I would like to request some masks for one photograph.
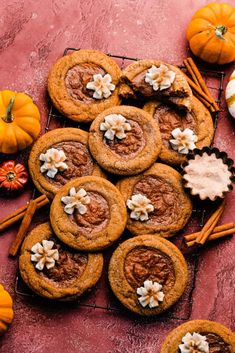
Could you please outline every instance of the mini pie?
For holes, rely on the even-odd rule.
[[[192,92],[181,70],[175,66],[156,60],[147,59],[143,60],[140,60],[133,63],[128,66],[123,70],[121,78],[121,85],[119,94],[125,98],[143,98],[147,99],[156,98],[165,99],[182,108],[189,110],[191,110]]]
[[[56,235],[66,244],[75,249],[85,251],[95,251],[103,249],[109,246],[120,237],[125,228],[127,217],[126,207],[122,196],[119,191],[115,186],[105,179],[93,176],[88,176],[75,179],[64,186],[58,191],[52,203],[50,213],[50,218],[52,227]]]
[[[114,60],[108,56],[96,50],[80,50],[68,55],[64,56],[57,61],[52,68],[49,74],[48,83],[48,91],[52,101],[56,108],[65,116],[73,120],[81,122],[91,122],[99,113],[108,108],[120,104],[120,99],[118,95],[119,83],[121,72],[120,68]]]
[[[65,184],[75,178],[88,175],[94,175],[104,177],[104,174],[99,167],[94,161],[88,150],[88,133],[76,128],[62,128],[60,129],[55,129],[45,134],[38,139],[32,148],[29,159],[29,168],[32,179],[35,185],[39,191],[45,194],[50,198],[53,198],[55,193]],[[43,167],[46,165],[45,158],[45,154],[53,149],[57,150],[56,154],[61,153],[67,158],[63,158],[62,167],[64,162],[65,164],[64,168],[60,169],[60,166],[58,167],[55,175],[49,173],[51,168],[47,169]],[[40,155],[41,157],[44,160],[40,160]]]
[[[102,274],[103,262],[103,257],[101,253],[91,254],[77,252],[63,244],[55,235],[49,223],[44,223],[33,229],[26,238],[23,244],[21,254],[19,260],[19,265],[20,273],[24,281],[34,292],[43,297],[60,300],[71,300],[75,299],[94,286],[97,282]],[[38,254],[38,247],[42,249],[48,245],[50,245],[46,252]],[[38,259],[41,259],[41,263],[34,258],[37,252]],[[44,255],[47,254],[47,259]]]
[[[203,147],[202,149],[196,149],[187,155],[186,160],[182,165],[183,167],[183,179],[185,188],[189,190],[192,195],[197,195],[202,200],[209,199],[214,202],[216,199],[225,197],[225,194],[229,192],[233,189],[232,183],[235,182],[235,168],[233,167],[234,161],[228,157],[226,152],[222,152],[216,148]]]
[[[158,101],[150,101],[146,103],[143,109],[150,113],[157,122],[161,133],[162,141],[162,148],[159,156],[162,161],[171,164],[181,164],[185,159],[185,155],[188,151],[179,152],[176,148],[176,151],[171,144],[170,140],[174,139],[172,132],[176,129],[180,129],[183,133],[187,128],[193,131],[197,138],[193,148],[200,148],[210,145],[213,139],[214,131],[213,121],[209,112],[206,108],[194,95],[192,98],[192,108],[190,112],[188,110],[187,112],[177,109],[171,105]]]
[[[205,320],[192,320],[194,321],[189,321],[179,326],[172,331],[170,333],[166,338],[161,348],[160,353],[186,353],[190,352],[201,353],[235,353],[235,334],[230,330],[224,326],[216,322]],[[200,335],[199,337],[195,337],[195,333]],[[193,340],[190,343],[190,337]],[[185,336],[188,334],[187,338]],[[194,343],[194,347],[192,346]],[[182,338],[184,341],[183,343]]]
[[[91,125],[89,136],[89,142],[90,152],[99,164],[101,166],[110,173],[122,175],[130,175],[137,174],[150,167],[156,160],[160,152],[162,143],[158,126],[156,122],[152,119],[150,115],[141,109],[129,106],[120,106],[108,109],[98,115]]]
[[[135,235],[144,234],[154,234],[166,237],[172,236],[184,227],[192,213],[192,204],[190,199],[183,187],[181,175],[177,171],[170,167],[160,163],[156,163],[145,172],[136,176],[126,178],[121,180],[117,183],[117,187],[123,196],[127,205],[128,213],[127,227],[129,231]]]
[[[180,298],[184,291],[187,284],[188,276],[188,271],[186,262],[182,254],[177,247],[165,239],[148,234],[139,236],[129,239],[123,243],[116,249],[111,258],[109,268],[109,282],[114,293],[124,306],[136,313],[142,315],[156,315],[166,310],[176,302]]]

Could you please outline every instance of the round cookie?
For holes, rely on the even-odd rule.
[[[60,129],[55,129],[41,136],[34,144],[31,151],[28,164],[30,173],[33,181],[38,190],[52,199],[57,191],[68,182],[75,178],[88,175],[93,175],[102,177],[106,177],[99,167],[93,160],[88,148],[88,133],[76,128],[62,128]],[[45,153],[52,148],[53,148],[64,152],[66,158],[64,162],[68,165],[68,169],[62,171],[58,169],[57,173],[53,178],[48,176],[46,169],[43,173],[39,170],[45,162],[40,161],[40,155]]]
[[[61,188],[56,195],[52,203],[50,213],[50,218],[52,227],[56,235],[66,244],[75,249],[85,251],[95,251],[103,249],[109,246],[120,237],[125,228],[127,217],[126,207],[122,196],[119,191],[115,186],[105,179],[93,176],[88,176],[75,179]],[[81,190],[85,190],[85,195],[76,209],[76,205],[70,215],[66,209],[70,207],[72,200],[68,198],[74,188],[78,194]]]
[[[182,176],[174,169],[166,165],[156,162],[153,166],[143,173],[136,176],[126,178],[119,181],[116,186],[120,191],[123,196],[128,208],[128,215],[127,226],[128,230],[135,235],[154,233],[160,236],[169,237],[173,235],[184,227],[192,213],[192,204],[189,196],[184,190],[182,182]],[[136,197],[140,199],[139,206],[136,202]],[[141,220],[140,216],[145,216]],[[142,207],[144,201],[144,210]]]
[[[212,142],[214,134],[214,130],[213,121],[209,111],[194,95],[192,98],[192,108],[190,112],[181,111],[168,104],[158,101],[150,101],[146,103],[143,109],[147,111],[157,121],[160,131],[162,139],[162,148],[159,156],[162,161],[171,164],[181,164],[185,159],[185,155],[173,150],[169,141],[173,138],[171,133],[174,129],[179,128],[183,130],[187,128],[191,129],[197,136],[198,140],[196,143],[196,148],[201,148],[205,146],[209,146]]]
[[[91,153],[98,163],[106,170],[111,173],[121,175],[132,175],[137,174],[150,167],[156,160],[160,152],[162,144],[159,129],[157,124],[148,113],[138,108],[129,106],[119,106],[106,110],[98,115],[91,125],[89,136],[89,146]],[[117,127],[115,119],[120,120],[121,127]],[[123,129],[120,138],[119,132],[114,128]]]
[[[206,340],[209,346],[209,350],[208,353],[235,353],[235,334],[230,330],[224,326],[216,322],[205,320],[192,320],[194,321],[189,321],[179,326],[169,333],[164,342],[161,348],[160,353],[181,353],[181,350],[179,349],[179,345],[183,344],[182,339],[187,333],[193,334],[194,332],[206,337]]]
[[[67,55],[59,59],[54,65],[50,71],[48,79],[48,91],[51,99],[56,108],[65,116],[73,120],[80,122],[91,122],[99,113],[108,108],[120,104],[120,99],[118,93],[121,70],[115,61],[107,55],[95,50],[80,50],[68,55]],[[94,79],[94,75],[100,75],[103,77],[107,77],[104,75],[110,75],[111,85],[114,85],[113,89],[109,90],[110,95],[100,98],[94,98],[95,92],[93,89],[87,88],[87,84],[91,83]]]
[[[129,65],[122,71],[121,82],[119,93],[122,97],[127,98],[138,98],[151,99],[156,98],[161,99],[165,99],[179,107],[184,109],[191,110],[192,98],[192,93],[191,89],[188,84],[186,79],[181,70],[177,67],[173,65],[153,59],[146,59],[142,60],[138,60],[134,62]],[[168,88],[155,90],[152,85],[145,81],[148,70],[154,66],[156,69],[162,66],[175,74],[174,82]],[[155,79],[157,80],[157,76]]]
[[[109,282],[114,293],[124,306],[135,313],[146,316],[159,314],[167,309],[171,306],[180,298],[184,291],[187,284],[188,276],[188,272],[187,265],[183,256],[176,246],[166,240],[151,234],[139,236],[129,239],[123,243],[116,249],[111,258],[109,266]],[[147,298],[146,306],[141,305],[141,295],[138,288],[146,286],[150,280],[155,286],[160,285],[160,290],[162,298],[156,299],[157,293],[151,289],[143,294]],[[151,296],[158,302],[152,305]]]
[[[43,297],[51,299],[64,300],[71,300],[75,299],[94,286],[97,282],[102,274],[103,262],[103,258],[102,254],[95,254],[79,253],[68,247],[57,239],[49,223],[44,223],[33,229],[26,238],[23,244],[19,261],[19,265],[20,273],[24,281],[34,292]],[[59,255],[53,267],[49,268],[45,267],[41,270],[36,268],[37,262],[30,260],[34,252],[32,249],[38,243],[43,244],[42,241],[53,241],[53,250],[57,250]]]

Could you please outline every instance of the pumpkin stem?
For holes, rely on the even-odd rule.
[[[224,36],[223,35],[227,32],[228,28],[223,25],[219,25],[215,27],[215,32],[216,36],[220,39],[225,40]]]
[[[7,181],[11,182],[12,181],[16,178],[16,174],[12,171],[9,171],[6,175]]]
[[[5,122],[9,123],[13,121],[14,119],[14,118],[12,114],[12,110],[15,100],[16,96],[13,96],[10,100],[6,109],[6,113],[5,114],[2,118]]]

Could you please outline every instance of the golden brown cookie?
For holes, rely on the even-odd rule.
[[[161,62],[162,61],[151,59],[146,59],[137,61],[129,65],[123,70],[121,78],[120,95],[125,98],[137,98],[139,97],[147,99],[156,98],[160,99],[163,98],[184,109],[191,110],[191,103],[192,93],[191,89],[188,84],[185,77],[179,68],[170,64]],[[159,81],[166,78],[161,73],[161,77],[154,77],[154,73],[152,76],[156,81],[156,83],[164,82],[157,90],[156,85],[153,85],[146,81],[146,76],[153,67],[157,68],[162,67],[175,75],[173,82],[170,81],[170,87],[164,86],[165,81]]]
[[[38,139],[32,148],[29,159],[29,168],[32,179],[35,185],[40,192],[47,195],[49,198],[53,198],[56,192],[65,184],[75,178],[88,175],[93,175],[103,177],[105,177],[104,173],[94,161],[88,149],[88,133],[76,128],[64,128],[53,130],[45,134]],[[55,157],[51,165],[53,149],[55,149]],[[45,158],[46,152],[48,156]],[[58,153],[63,154],[58,156]]]
[[[121,72],[120,68],[114,60],[108,56],[96,50],[80,50],[68,55],[64,56],[57,61],[52,68],[49,74],[48,83],[48,91],[52,101],[56,108],[65,116],[73,120],[81,122],[91,122],[99,113],[108,108],[120,104],[120,100],[118,95],[119,83]]]
[[[132,175],[137,174],[151,166],[156,160],[160,152],[162,144],[159,129],[157,124],[148,113],[139,108],[128,106],[118,106],[104,111],[95,119],[90,128],[89,139],[89,146],[91,153],[100,166],[111,173],[122,175]]]
[[[162,148],[159,156],[162,161],[171,164],[181,164],[185,159],[185,155],[173,149],[170,140],[175,138],[172,135],[172,130],[179,128],[182,132],[186,129],[191,129],[197,137],[197,141],[195,144],[197,148],[201,148],[205,146],[210,146],[214,135],[214,130],[213,121],[209,111],[194,95],[192,98],[192,108],[190,112],[181,111],[168,104],[158,101],[150,101],[146,103],[143,109],[150,113],[158,123],[162,139]]]
[[[21,254],[19,260],[19,265],[20,273],[24,281],[34,292],[43,297],[51,299],[64,300],[71,300],[75,299],[94,286],[97,282],[102,274],[103,262],[103,258],[102,254],[94,254],[80,253],[68,247],[57,239],[49,223],[44,223],[33,229],[26,238],[23,244]]]
[[[189,321],[179,326],[169,333],[164,342],[161,348],[161,353],[181,353],[194,351],[192,347],[186,338],[185,343],[182,341],[183,337],[187,334],[193,335],[194,332],[200,335],[198,338],[200,342],[206,339],[206,350],[196,350],[197,346],[194,346],[195,351],[199,353],[201,352],[216,353],[235,353],[235,336],[233,332],[226,327],[216,322],[205,320],[192,320],[194,321]],[[181,344],[181,350],[179,347]],[[189,350],[185,350],[186,347]],[[204,338],[199,337],[203,336]],[[194,342],[194,338],[193,341],[191,344]],[[191,338],[190,336],[187,337]]]
[[[165,239],[148,234],[139,236],[129,239],[123,243],[116,249],[111,258],[109,268],[109,282],[114,293],[124,306],[136,313],[142,315],[156,315],[166,310],[176,302],[180,298],[184,291],[187,284],[188,276],[188,272],[187,265],[183,256],[176,246]]]
[[[126,207],[122,196],[119,191],[115,186],[105,179],[93,176],[88,176],[75,179],[64,186],[59,190],[54,199],[51,206],[50,217],[52,227],[56,235],[66,244],[78,250],[87,251],[95,251],[103,249],[109,246],[120,237],[125,228],[127,217]]]
[[[159,236],[168,237],[172,236],[184,227],[192,213],[192,204],[190,199],[183,187],[181,175],[177,171],[170,167],[160,163],[156,163],[146,171],[136,176],[126,178],[119,181],[116,186],[122,194],[127,205],[128,213],[127,228],[135,235],[154,233]]]

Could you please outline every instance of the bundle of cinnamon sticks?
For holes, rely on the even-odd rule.
[[[232,234],[235,233],[235,224],[233,223],[224,224],[219,226],[216,226],[224,210],[225,206],[225,201],[223,201],[216,211],[215,211],[203,227],[200,232],[198,232],[188,235],[184,236],[184,239],[188,247],[190,247],[194,245],[202,245],[206,243],[204,242],[215,240]]]
[[[35,212],[42,207],[49,203],[48,199],[45,195],[41,195],[41,196],[34,200],[31,200],[29,203],[15,211],[0,221],[0,232],[6,229],[17,222],[17,221],[22,220],[19,230],[10,248],[9,253],[10,255],[15,256],[18,252],[25,236],[30,225]]]
[[[220,110],[219,106],[218,105],[215,101],[205,83],[200,72],[197,67],[192,58],[188,58],[183,61],[183,62],[187,70],[191,77],[191,80],[186,74],[185,76],[196,97],[212,112],[216,112]]]

